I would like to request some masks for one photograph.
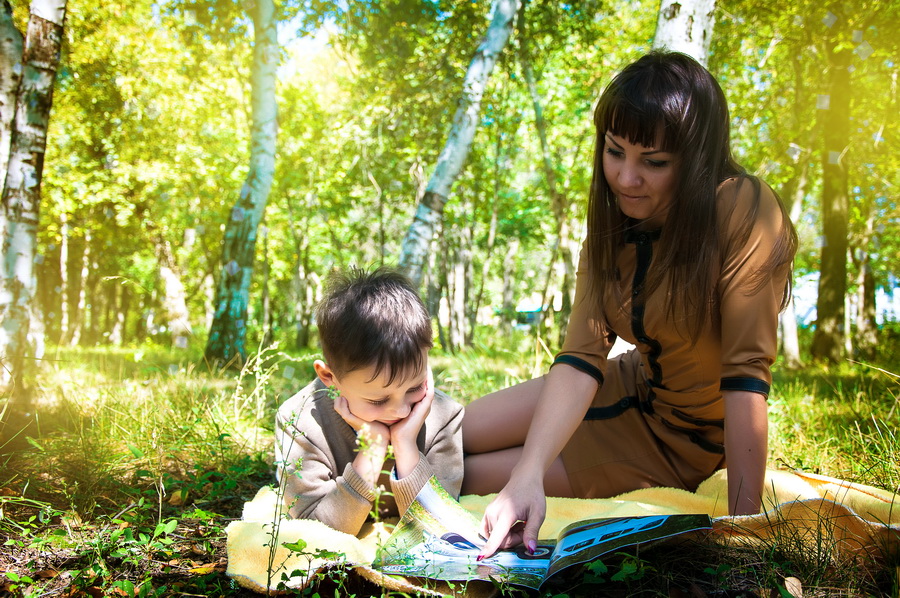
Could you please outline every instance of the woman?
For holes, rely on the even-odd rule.
[[[523,542],[533,550],[545,512],[545,496],[609,497],[638,488],[664,486],[692,490],[717,469],[728,468],[730,513],[759,513],[767,450],[767,398],[777,346],[777,315],[790,295],[790,270],[797,243],[796,234],[778,197],[770,188],[744,172],[731,155],[727,104],[721,89],[706,69],[685,54],[654,51],[624,69],[603,92],[595,112],[597,141],[588,213],[588,234],[582,251],[573,309],[563,347],[546,376],[485,396],[467,406],[463,424],[465,467],[463,493],[500,493],[487,509],[481,526],[488,540],[482,555]],[[609,360],[606,355],[617,336],[635,344],[636,349]]]

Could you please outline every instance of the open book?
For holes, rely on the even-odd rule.
[[[710,516],[687,514],[607,518],[578,521],[565,527],[555,539],[540,542],[532,555],[522,547],[501,551],[479,562],[475,560],[486,541],[479,535],[479,521],[455,501],[432,476],[403,516],[384,545],[380,547],[372,567],[384,573],[451,581],[474,580],[492,580],[537,589],[559,572],[575,573],[574,567],[582,567],[608,553],[629,546],[651,542],[691,531],[711,528]]]

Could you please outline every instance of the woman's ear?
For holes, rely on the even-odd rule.
[[[332,386],[335,382],[335,377],[330,367],[322,360],[315,360],[313,364],[316,374],[325,386]]]

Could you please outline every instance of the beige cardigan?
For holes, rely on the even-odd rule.
[[[403,513],[433,474],[451,495],[458,498],[463,476],[463,459],[461,429],[463,407],[436,389],[433,404],[417,439],[421,455],[417,467],[403,479],[396,479],[392,461],[385,461],[384,469],[392,474],[382,473],[378,488],[368,485],[353,469],[352,464],[357,452],[356,433],[335,410],[324,383],[317,379],[282,404],[276,415],[276,433],[275,455],[278,481],[285,486],[285,499],[292,517],[318,520],[335,529],[356,535],[374,508],[373,504],[378,495],[378,516],[396,516]],[[389,484],[391,493],[382,492]]]

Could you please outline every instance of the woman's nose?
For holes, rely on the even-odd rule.
[[[618,175],[618,181],[621,186],[629,188],[639,187],[643,181],[638,168],[634,165],[626,163],[620,168]]]

